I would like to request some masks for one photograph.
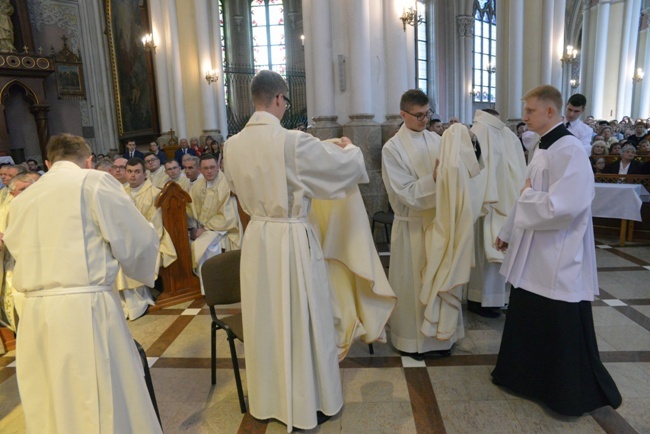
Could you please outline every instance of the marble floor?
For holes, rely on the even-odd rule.
[[[367,345],[357,343],[340,366],[345,405],[340,413],[313,431],[324,433],[576,433],[650,433],[650,244],[646,241],[618,247],[615,239],[597,239],[597,255],[601,296],[593,304],[595,327],[602,359],[615,380],[623,397],[623,404],[616,410],[606,407],[580,417],[562,417],[538,403],[523,399],[491,384],[490,373],[496,360],[505,317],[486,319],[465,311],[466,337],[455,345],[452,357],[417,361],[400,355],[387,344],[374,344],[374,355],[369,354]],[[146,350],[165,433],[286,433],[286,426],[274,420],[260,421],[240,412],[228,346],[223,332],[219,333],[217,383],[212,387],[210,379],[209,311],[201,300],[150,313],[129,324],[134,336]],[[0,357],[0,433],[24,433],[24,423],[16,381],[13,352]],[[243,346],[238,342],[237,349],[242,365],[243,382],[246,381]],[[236,307],[228,306],[219,310],[224,314],[236,312]]]

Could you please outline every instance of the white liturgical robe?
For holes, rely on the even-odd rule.
[[[470,179],[479,173],[480,169],[467,128],[461,124],[453,124],[442,136],[440,151],[440,163],[437,176],[436,195],[436,218],[425,230],[425,248],[427,261],[423,274],[423,283],[420,300],[425,306],[425,320],[421,328],[423,334],[445,341],[454,342],[464,336],[461,305],[462,295],[462,285],[467,284],[474,257],[474,248],[473,227],[475,220]]]
[[[592,301],[599,292],[597,279],[596,264],[591,208],[591,203],[595,194],[593,173],[580,141],[572,135],[567,135],[554,142],[548,149],[537,149],[527,169],[526,178],[530,178],[532,187],[522,192],[499,235],[500,239],[509,244],[501,270],[509,282],[515,286],[544,297],[567,302]]]
[[[414,132],[402,125],[398,133],[385,144],[382,150],[382,176],[395,217],[391,234],[391,250],[389,280],[391,286],[397,296],[398,302],[390,321],[390,339],[393,346],[402,352],[415,353],[449,349],[451,344],[423,335],[420,330],[424,320],[424,306],[419,299],[422,286],[421,275],[426,263],[424,237],[424,228],[430,224],[435,216],[436,196],[436,184],[433,178],[433,171],[439,154],[440,136],[428,131]]]
[[[503,261],[503,253],[494,248],[494,242],[524,184],[524,175],[526,168],[525,158],[519,139],[504,123],[495,116],[477,109],[471,130],[476,136],[481,148],[481,156],[486,168],[470,181],[475,199],[474,209],[479,217],[475,226],[475,267],[471,269],[468,296],[468,300],[480,302],[484,306],[503,306],[506,302],[506,280],[499,272],[500,265]]]
[[[312,199],[343,199],[345,192],[360,182],[368,182],[363,155],[360,149],[352,145],[342,149],[332,143],[322,142],[307,133],[283,129],[278,119],[270,113],[259,111],[254,113],[243,130],[225,143],[224,170],[232,189],[237,195],[244,211],[252,217],[243,240],[241,266],[242,311],[245,340],[246,368],[250,413],[260,419],[275,418],[287,424],[288,432],[295,428],[310,429],[317,425],[316,411],[332,416],[341,409],[343,402],[337,354],[337,340],[332,311],[332,292],[322,249],[318,237],[308,219]]]
[[[160,433],[161,429],[147,391],[141,360],[123,316],[118,296],[111,287],[120,266],[128,276],[153,286],[155,255],[150,255],[150,247],[159,245],[156,232],[137,210],[118,182],[108,173],[83,169],[67,160],[54,163],[48,173],[12,201],[4,241],[16,260],[13,281],[15,288],[26,295],[17,337],[17,377],[27,429],[29,433]]]
[[[162,164],[157,170],[153,172],[149,172],[147,177],[156,188],[162,190],[166,184],[170,179],[168,175],[166,174],[165,169]]]

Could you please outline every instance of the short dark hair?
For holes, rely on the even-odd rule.
[[[218,165],[218,160],[216,156],[210,153],[203,153],[199,159],[199,167],[201,162],[207,160],[211,159],[215,161]]]
[[[577,93],[575,94],[574,94],[568,99],[567,104],[570,104],[575,107],[580,107],[584,108],[586,105],[587,101],[585,96],[581,94]]]
[[[269,106],[275,97],[280,94],[286,95],[288,92],[288,87],[281,75],[273,71],[267,70],[261,70],[256,74],[251,83],[251,93],[253,101],[255,105],[261,105],[265,107]]]
[[[410,109],[415,106],[424,106],[429,104],[429,99],[425,93],[420,89],[410,89],[405,92],[401,97],[400,102],[400,110],[406,111]]]
[[[526,123],[524,122],[520,122],[516,125],[516,129],[519,129],[519,127],[524,126],[526,126]]]
[[[160,160],[160,159],[157,155],[157,154],[152,152],[148,152],[144,154],[144,159],[145,159],[150,156],[154,156],[156,159]]]
[[[89,146],[82,137],[64,133],[52,137],[47,144],[46,150],[47,158],[52,164],[58,161],[63,160],[71,161],[76,163],[80,163],[84,160],[91,156],[91,150]]]
[[[126,166],[135,166],[139,165],[142,167],[143,173],[145,170],[145,165],[144,161],[140,158],[139,157],[135,157],[128,160]]]
[[[485,108],[487,109],[483,109],[483,111],[492,115],[498,117],[500,116],[499,112],[494,109],[490,108]]]

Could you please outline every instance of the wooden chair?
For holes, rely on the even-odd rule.
[[[228,338],[236,383],[242,413],[246,413],[246,408],[234,340],[244,341],[242,318],[241,313],[221,318],[216,317],[215,305],[232,304],[241,302],[240,283],[240,266],[241,250],[235,250],[222,253],[206,260],[201,269],[201,274],[204,286],[206,303],[209,308],[212,319],[211,328],[211,363],[212,385],[216,384],[216,330],[225,330]]]

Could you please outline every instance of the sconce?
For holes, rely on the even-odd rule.
[[[496,72],[496,65],[490,62],[487,66],[487,72],[491,74],[492,74]]]
[[[218,75],[216,70],[210,70],[206,72],[205,78],[209,85],[210,85],[218,80]]]
[[[571,79],[570,81],[570,85],[572,89],[576,89],[580,84],[576,79]]]
[[[302,46],[304,47],[305,37],[303,33],[300,37]]]
[[[640,68],[639,67],[636,71],[635,75],[632,78],[632,80],[636,83],[642,81],[644,77],[644,73],[642,69]]]
[[[153,39],[153,35],[154,34],[151,33],[147,34],[142,37],[142,41],[145,51],[149,52],[153,52],[155,53],[156,46]]]
[[[408,9],[404,9],[402,14],[400,18],[403,23],[403,30],[406,31],[406,25],[408,24],[415,27],[417,24],[421,24],[424,20],[422,16],[417,13],[417,10],[410,6]]]
[[[570,45],[566,46],[566,51],[564,55],[560,59],[562,63],[567,63],[571,64],[575,62],[577,57],[578,51],[577,49]]]

